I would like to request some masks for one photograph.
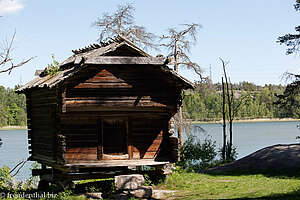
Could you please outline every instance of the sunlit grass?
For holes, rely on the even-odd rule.
[[[160,184],[159,188],[175,190],[179,191],[176,194],[175,199],[258,199],[300,199],[300,180],[294,177],[274,176],[267,176],[262,174],[246,175],[213,175],[196,173],[176,172],[172,175],[168,176],[164,183]]]

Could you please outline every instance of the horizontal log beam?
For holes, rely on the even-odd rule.
[[[163,65],[167,62],[166,58],[152,57],[138,57],[114,56],[100,56],[98,57],[89,57],[87,58],[83,57],[79,62],[79,59],[76,60],[74,64],[84,63],[85,64],[119,64],[144,65]]]

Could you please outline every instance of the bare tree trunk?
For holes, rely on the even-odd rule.
[[[233,119],[230,119],[229,122],[229,139],[228,154],[228,159],[230,159],[232,152],[232,143],[233,145],[232,140],[232,127]]]
[[[174,69],[177,73],[178,71],[178,60],[177,57],[178,59],[178,54],[177,50],[178,46],[178,42],[177,38],[175,38],[174,53],[174,60],[175,62]]]
[[[183,136],[183,121],[182,121],[183,119],[182,112],[183,114],[182,110],[182,106],[180,106],[179,111],[179,118],[178,131],[179,147],[180,148],[184,147],[183,146],[184,141]]]
[[[184,140],[183,139],[183,116],[182,103],[179,108],[179,113],[178,130],[178,135],[179,145],[179,149],[183,147]],[[176,36],[175,40],[174,57],[175,62],[174,69],[177,73],[178,71],[178,56],[179,56],[177,51],[178,47],[178,40]]]
[[[227,154],[226,156],[228,160],[231,156],[232,144],[232,130],[233,112],[232,108],[233,104],[233,100],[230,95],[229,91],[229,82],[227,76],[226,70],[225,67],[227,63],[226,63],[221,59],[223,65],[223,69],[225,78],[226,90],[227,102],[228,108],[229,130],[229,143],[227,145]]]
[[[222,156],[222,160],[225,161],[226,159],[226,120],[225,105],[226,101],[225,103],[226,98],[225,95],[225,90],[223,78],[222,76],[222,91],[223,103],[222,107],[223,121],[223,141]]]

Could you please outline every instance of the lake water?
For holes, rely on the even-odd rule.
[[[281,121],[279,122],[258,122],[236,123],[233,124],[233,144],[237,147],[238,157],[239,158],[243,157],[264,147],[276,144],[284,144],[299,143],[300,141],[295,138],[300,134],[300,130],[297,129],[297,125],[300,124],[300,121],[286,122],[288,121]],[[12,168],[17,165],[20,161],[25,160],[29,157],[28,149],[27,134],[27,130],[0,130],[0,137],[3,141],[3,143],[0,147],[0,167],[6,165]],[[204,132],[195,131],[195,126],[192,130],[195,135],[201,139],[209,135],[216,141],[217,148],[220,148],[222,144],[222,126],[219,124],[197,124],[206,131]],[[32,162],[27,162],[16,177],[17,179],[22,180],[30,176],[31,172],[30,170]]]
[[[1,137],[3,143],[0,147],[0,166],[1,168],[4,164],[8,166],[12,169],[13,168],[20,162],[27,159],[29,156],[28,144],[27,137],[27,130],[0,130],[0,139]],[[27,162],[16,176],[17,179],[22,180],[29,177],[31,173],[30,169],[31,165],[32,162]]]
[[[253,122],[237,123],[233,123],[233,145],[236,146],[238,154],[238,159],[243,157],[256,151],[262,148],[276,144],[285,144],[300,143],[300,140],[295,138],[300,135],[300,131],[297,127],[298,124],[300,124],[300,121],[280,121],[278,122]],[[195,127],[192,128],[192,132],[198,137],[203,138],[210,135],[215,142],[218,149],[222,146],[223,127],[219,124],[213,123],[215,124],[196,124],[205,130],[204,134],[203,132],[195,131]],[[229,129],[228,123],[226,128]]]

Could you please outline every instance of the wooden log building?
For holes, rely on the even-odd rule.
[[[59,65],[59,72],[55,75],[50,75],[43,71],[33,80],[16,91],[25,94],[27,101],[28,137],[30,160],[36,161],[42,164],[44,171],[39,173],[42,179],[53,181],[64,174],[68,174],[70,179],[83,179],[84,175],[77,177],[70,175],[74,172],[99,172],[105,169],[126,169],[138,166],[158,166],[177,161],[178,140],[169,133],[170,118],[176,114],[181,103],[181,93],[183,89],[193,88],[193,84],[168,67],[169,59],[162,57],[153,57],[125,38],[119,36],[109,41],[91,45],[85,48],[73,51],[73,55]]]

